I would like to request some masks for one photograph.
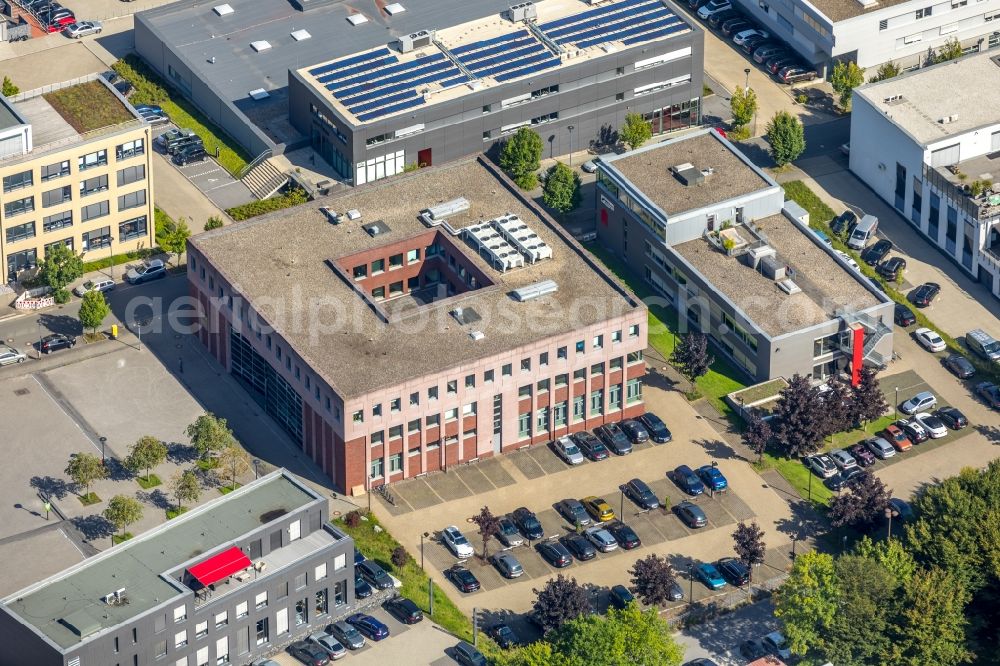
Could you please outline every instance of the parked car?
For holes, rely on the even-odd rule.
[[[853,467],[842,471],[841,470],[840,475],[843,479],[845,485],[851,485],[860,480],[860,479],[870,472],[863,470],[859,467]]]
[[[874,437],[866,440],[866,444],[875,456],[883,460],[895,456],[896,452],[893,446],[883,438],[879,437]]]
[[[634,595],[624,586],[619,584],[612,587],[610,591],[610,598],[611,604],[620,610],[624,609],[631,603],[635,601]]]
[[[51,334],[42,338],[39,343],[39,350],[44,354],[48,354],[55,351],[75,346],[76,342],[76,338],[72,336],[57,333]]]
[[[130,284],[139,284],[167,277],[166,267],[161,259],[153,259],[144,261],[139,267],[131,268],[126,273],[125,280]]]
[[[804,464],[818,476],[824,479],[834,475],[837,471],[837,467],[833,460],[826,454],[806,456],[803,460]]]
[[[930,391],[923,391],[903,402],[900,406],[900,410],[906,414],[911,415],[917,412],[929,410],[935,407],[937,403],[936,397]]]
[[[462,593],[471,593],[479,590],[481,585],[477,578],[470,570],[463,566],[459,565],[455,565],[444,571],[446,576]]]
[[[410,599],[400,596],[386,602],[385,608],[401,622],[408,625],[418,623],[423,620],[423,614],[420,608]]]
[[[114,280],[106,278],[101,278],[96,280],[89,280],[74,288],[73,292],[76,296],[80,297],[84,296],[87,292],[94,291],[98,291],[106,293],[114,290],[116,284]]]
[[[948,429],[944,422],[933,414],[926,412],[922,412],[917,414],[913,417],[928,433],[931,439],[937,439],[945,437],[948,433]]]
[[[797,63],[799,59],[795,56],[787,53],[785,54],[773,57],[766,62],[765,66],[770,73],[775,75],[784,67],[793,65]]]
[[[646,412],[640,416],[638,420],[645,426],[650,437],[655,443],[665,443],[670,442],[672,438],[672,434],[665,424],[657,415],[650,412]]]
[[[741,643],[739,648],[740,654],[743,658],[752,661],[763,658],[768,654],[762,642],[758,639],[749,639]]]
[[[153,126],[165,124],[170,122],[170,118],[166,114],[160,113],[156,113],[149,111],[143,111],[138,113],[145,122]]]
[[[611,455],[607,448],[600,439],[591,433],[586,431],[582,431],[572,435],[572,437],[584,455],[592,461],[600,461],[606,459]]]
[[[897,303],[894,307],[894,323],[899,326],[903,327],[907,327],[916,323],[916,318],[914,313],[909,308],[904,305]]]
[[[66,36],[71,38],[78,39],[88,35],[101,33],[103,29],[101,22],[97,21],[84,21],[72,23],[66,26],[63,31]]]
[[[487,629],[488,635],[503,649],[508,649],[518,644],[519,640],[510,626],[505,623],[498,623]]]
[[[616,519],[616,515],[611,507],[604,499],[594,496],[588,496],[582,500],[582,504],[595,521],[606,522]]]
[[[571,498],[567,498],[558,502],[555,507],[558,513],[573,526],[579,525],[584,526],[590,525],[591,519],[587,510],[579,500]]]
[[[816,80],[818,73],[813,68],[798,66],[787,66],[778,71],[777,78],[784,83],[789,85]]]
[[[633,419],[626,419],[618,424],[621,429],[633,444],[640,444],[646,442],[650,439],[650,435],[644,425],[637,420]]]
[[[686,464],[676,467],[671,476],[674,483],[686,493],[693,496],[700,495],[705,492],[705,487],[703,483]]]
[[[888,259],[879,264],[876,270],[879,275],[888,281],[894,281],[899,274],[899,270],[906,270],[906,259],[896,256]]]
[[[833,449],[827,453],[838,469],[842,471],[858,467],[858,464],[855,458],[849,453],[842,449]]]
[[[317,645],[306,641],[298,641],[289,646],[288,651],[290,655],[300,662],[309,666],[327,666],[330,662],[329,656],[325,650]]]
[[[912,419],[909,420],[901,419],[896,421],[894,425],[904,432],[912,444],[919,444],[928,440],[929,435],[919,422]]]
[[[732,557],[727,557],[719,560],[716,565],[718,569],[725,579],[731,584],[735,586],[740,587],[747,584],[750,579],[750,569],[741,561]]]
[[[731,8],[729,8],[712,14],[708,19],[709,26],[714,29],[718,29],[724,21],[739,16],[739,12]]]
[[[164,113],[163,109],[159,105],[151,104],[139,104],[132,107],[141,114],[144,113],[149,113],[162,114]]]
[[[67,26],[75,23],[75,17],[71,14],[67,15],[57,16],[50,17],[46,32],[53,33],[60,32]]]
[[[614,537],[605,529],[603,525],[598,525],[586,529],[584,533],[597,550],[601,552],[609,552],[617,549],[618,545]]]
[[[642,544],[639,536],[626,524],[618,520],[605,524],[605,528],[616,540],[623,550],[630,550],[638,547]]]
[[[592,559],[596,556],[596,551],[593,545],[583,535],[575,533],[571,533],[562,537],[560,541],[573,555],[578,561],[586,561]]]
[[[984,359],[996,363],[1000,363],[1000,342],[982,329],[972,329],[965,336],[965,342],[967,347],[974,353]]]
[[[569,465],[576,465],[584,462],[584,457],[579,448],[571,438],[567,436],[563,436],[556,440],[553,444],[556,453],[561,458]]]
[[[832,491],[839,492],[847,483],[847,479],[840,471],[827,478],[823,479],[823,485]]]
[[[464,666],[488,666],[488,662],[484,655],[474,646],[464,641],[460,641],[453,650],[454,656],[456,661]]]
[[[315,632],[309,636],[308,640],[317,646],[325,652],[331,661],[338,660],[347,655],[347,648],[331,635],[325,632]]]
[[[710,589],[715,590],[720,589],[726,585],[726,581],[716,567],[712,564],[707,562],[699,565],[695,570],[695,574],[698,579]]]
[[[752,54],[758,46],[771,43],[769,36],[761,35],[756,35],[748,38],[740,45],[741,49],[748,55]]]
[[[834,250],[834,253],[838,255],[843,261],[847,263],[849,267],[858,272],[860,272],[860,267],[858,263],[848,254],[840,250]]]
[[[757,47],[752,56],[754,61],[759,64],[763,64],[766,60],[770,58],[787,54],[787,48],[781,45],[771,44],[763,45]]]
[[[898,451],[903,452],[907,451],[912,447],[912,443],[904,431],[899,427],[894,424],[890,424],[885,429],[878,433],[883,438],[892,444]]]
[[[779,632],[775,631],[768,634],[762,638],[762,643],[764,647],[768,652],[776,655],[781,659],[786,660],[791,658],[791,652],[789,644],[783,635]]]
[[[919,308],[924,308],[929,306],[940,291],[940,285],[932,282],[927,282],[917,287],[908,294],[908,300]]]
[[[595,433],[607,447],[612,452],[619,456],[626,455],[632,452],[632,444],[629,439],[618,425],[614,423],[611,423],[600,426],[595,429]]]
[[[726,478],[718,468],[712,465],[705,465],[697,468],[696,473],[701,481],[714,492],[725,491],[728,487],[728,482]]]
[[[203,146],[203,141],[200,136],[193,134],[185,134],[166,144],[166,149],[168,154],[175,155],[180,151],[186,149],[191,146]]]
[[[728,19],[720,24],[720,31],[726,36],[731,36],[738,32],[755,25],[750,20],[743,16],[736,16],[736,17]]]
[[[365,646],[366,642],[364,636],[353,626],[345,621],[341,621],[326,626],[326,631],[346,647],[350,650],[356,650]]]
[[[860,467],[868,467],[876,462],[875,456],[871,452],[864,444],[859,443],[852,446],[848,449],[849,452],[854,458]]]
[[[960,354],[951,354],[945,359],[944,364],[951,372],[961,379],[967,379],[973,377],[977,371],[970,361]]]
[[[172,128],[161,134],[155,139],[155,143],[160,146],[169,153],[171,147],[181,140],[186,138],[198,136],[193,130],[185,128]]]
[[[393,580],[380,565],[371,560],[366,560],[356,567],[356,569],[366,581],[373,587],[380,590],[391,589],[393,586]]]
[[[0,366],[23,363],[27,358],[25,354],[13,347],[4,345],[5,346],[0,346]]]
[[[770,35],[767,31],[759,28],[751,28],[749,29],[743,30],[737,33],[733,37],[733,41],[737,46],[741,46],[749,39],[756,37],[767,39]]]
[[[961,430],[969,425],[968,420],[962,412],[956,408],[951,406],[938,409],[935,413],[948,427],[954,430]]]
[[[881,239],[864,250],[861,254],[861,260],[872,266],[878,265],[892,249],[892,242],[886,239]]]
[[[977,384],[975,388],[977,394],[993,409],[1000,409],[1000,386],[988,381]]]
[[[184,166],[193,162],[201,162],[207,159],[208,155],[203,145],[191,145],[183,148],[175,152],[173,158],[174,162],[180,166]]]
[[[830,225],[833,232],[838,235],[843,236],[849,235],[858,221],[857,214],[848,209],[835,218]]]
[[[656,496],[646,483],[639,478],[632,479],[622,487],[623,493],[642,509],[647,510],[655,509],[659,507],[659,502]]]
[[[686,500],[675,505],[674,510],[678,516],[689,528],[696,529],[707,525],[707,518],[703,510],[698,505]]]
[[[525,542],[513,521],[509,517],[505,516],[499,519],[499,530],[497,534],[497,539],[506,547],[516,547],[521,545]]]
[[[525,507],[519,507],[512,512],[511,517],[514,523],[525,537],[529,539],[541,539],[544,535],[544,531],[541,524],[534,513]]]
[[[471,544],[456,526],[448,526],[441,531],[441,540],[446,546],[456,557],[463,558],[468,558],[474,556],[474,550]]]
[[[571,554],[568,549],[557,540],[551,539],[539,542],[536,546],[537,552],[552,566],[556,568],[564,568],[571,564],[573,559]]]
[[[362,577],[358,571],[355,571],[355,578],[354,595],[356,599],[362,599],[370,597],[373,593],[373,589]]]
[[[904,500],[897,498],[891,498],[889,501],[889,507],[895,511],[902,520],[911,520],[914,516],[913,510],[910,504]]]
[[[698,9],[697,14],[700,19],[705,20],[709,19],[714,14],[731,9],[731,5],[729,0],[712,0]]]
[[[914,331],[914,335],[918,343],[930,352],[934,353],[944,351],[947,347],[946,343],[937,333],[930,329],[922,326]]]
[[[507,552],[499,552],[490,557],[493,564],[501,574],[506,578],[511,579],[519,577],[524,573],[523,568],[519,561],[511,554]]]

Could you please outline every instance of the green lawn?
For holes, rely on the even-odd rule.
[[[211,471],[215,469],[219,466],[219,461],[215,458],[209,458],[205,459],[199,459],[195,461],[195,466],[204,471]]]
[[[122,543],[133,538],[133,534],[129,532],[125,532],[124,534],[120,535],[116,534],[112,536],[112,544],[117,545]]]
[[[771,453],[764,453],[762,469],[775,468],[787,482],[793,486],[803,499],[811,498],[814,503],[824,507],[828,506],[831,499],[835,494],[823,485],[822,481],[815,476],[800,460],[773,456]]]
[[[188,511],[188,507],[182,507],[178,508],[174,507],[166,510],[166,517],[168,521]]]
[[[234,484],[226,484],[222,486],[218,489],[222,495],[226,495],[241,487],[243,484],[238,483]]]
[[[141,488],[146,489],[152,488],[161,484],[161,481],[157,475],[153,474],[149,474],[148,476],[140,476],[136,479]]]
[[[411,556],[403,567],[398,567],[392,564],[391,555],[394,549],[400,545],[387,531],[383,530],[378,532],[374,529],[378,522],[372,514],[368,514],[368,521],[363,521],[355,528],[348,528],[342,518],[334,521],[337,527],[347,533],[354,539],[356,547],[368,558],[376,562],[402,582],[401,595],[414,601],[426,614],[428,610],[428,578]],[[434,586],[434,613],[432,619],[448,631],[470,641],[472,636],[470,620],[464,615],[439,586]]]
[[[132,114],[103,83],[95,80],[46,93],[43,97],[77,132],[84,133],[137,120]]]

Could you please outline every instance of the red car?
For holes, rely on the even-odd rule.
[[[48,26],[47,31],[50,33],[60,32],[67,26],[76,22],[75,16],[70,15],[56,19]]]
[[[893,445],[899,452],[904,452],[912,448],[912,443],[905,433],[900,428],[895,425],[889,425],[882,431],[879,434]]]

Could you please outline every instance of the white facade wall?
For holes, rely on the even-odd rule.
[[[851,148],[849,160],[850,170],[891,205],[895,205],[894,196],[896,181],[896,162],[906,167],[907,173],[906,200],[902,209],[908,212],[912,193],[912,176],[922,177],[924,150],[907,134],[859,95],[854,95],[851,116]]]

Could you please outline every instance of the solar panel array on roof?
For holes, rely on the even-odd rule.
[[[493,77],[496,81],[501,82],[558,66],[561,61],[547,50],[545,46],[525,29],[502,36],[455,47],[452,52],[466,68],[478,77]]]
[[[580,49],[620,40],[627,45],[648,41],[685,30],[687,26],[678,16],[664,6],[661,0],[625,0],[543,24],[538,27],[559,45],[573,44]]]

